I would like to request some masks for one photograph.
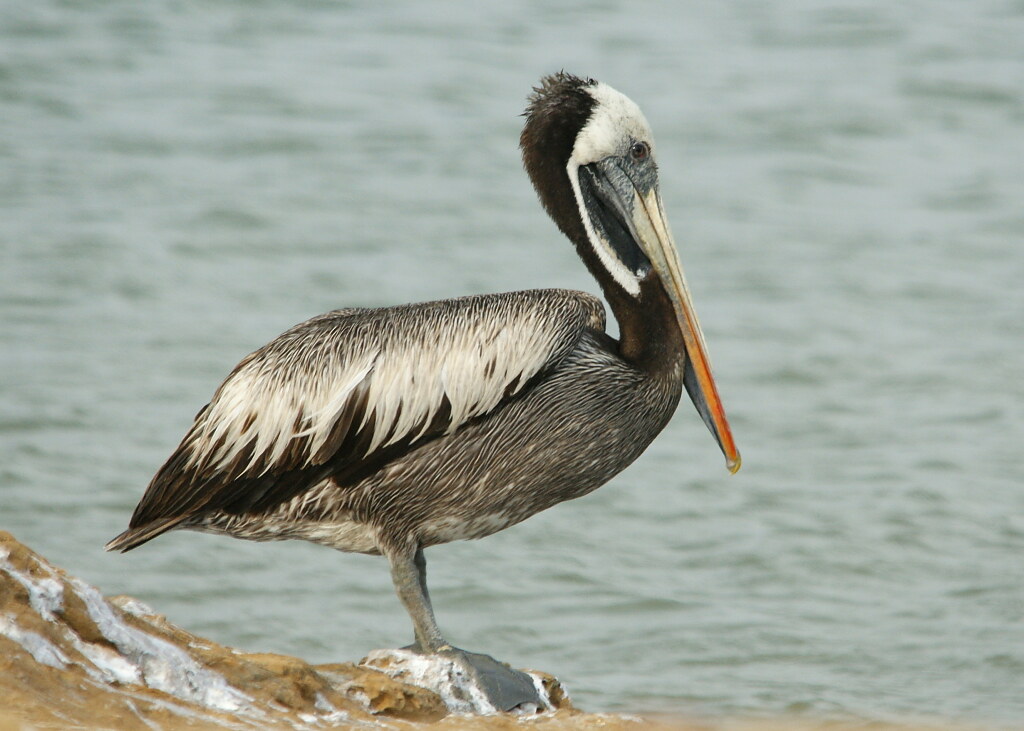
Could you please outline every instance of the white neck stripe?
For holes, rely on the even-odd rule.
[[[579,180],[579,163],[573,157],[568,161],[567,170],[582,221],[591,246],[605,268],[612,276],[615,281],[628,293],[634,296],[638,296],[640,291],[640,279],[622,263],[611,249],[607,241],[595,230],[582,196]]]

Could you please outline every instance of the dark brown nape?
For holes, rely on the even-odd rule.
[[[620,331],[628,331],[624,321],[642,320],[642,313],[632,313],[638,304],[617,285],[605,269],[589,241],[566,168],[577,137],[592,115],[597,102],[586,89],[598,83],[592,79],[578,77],[562,71],[543,78],[530,97],[524,114],[526,121],[520,140],[524,166],[545,209],[565,236],[574,243],[578,254],[599,284],[620,325]]]
[[[578,254],[599,284],[619,324],[620,333],[619,354],[636,364],[671,363],[683,350],[671,302],[660,279],[653,275],[642,281],[638,298],[623,290],[604,267],[589,241],[566,169],[577,137],[592,115],[597,102],[587,89],[598,83],[593,79],[577,77],[563,71],[543,78],[530,97],[524,114],[526,121],[520,140],[524,166],[543,205],[560,230],[575,244]]]
[[[544,207],[561,231],[579,247],[585,246],[586,236],[566,168],[579,133],[589,120],[597,101],[585,89],[596,84],[594,80],[577,77],[562,71],[542,79],[539,86],[535,87],[524,114],[526,121],[520,140],[524,166]]]
[[[526,121],[520,140],[524,166],[545,209],[561,231],[574,243],[577,253],[599,284],[618,321],[622,324],[625,309],[635,306],[636,302],[617,284],[601,262],[586,233],[567,169],[578,135],[590,119],[597,103],[587,89],[598,84],[594,79],[577,77],[562,71],[543,78],[532,94],[525,112]]]

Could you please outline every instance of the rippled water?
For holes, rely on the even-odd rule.
[[[149,478],[234,362],[290,325],[324,310],[541,286],[596,287],[538,206],[517,158],[518,116],[531,83],[560,67],[608,81],[642,104],[658,138],[663,191],[745,465],[729,477],[711,438],[688,405],[636,466],[601,490],[486,540],[431,549],[431,582],[442,627],[457,644],[558,674],[588,709],[883,719],[922,716],[1008,721],[1024,719],[1024,212],[1024,5],[1018,0],[890,4],[881,2],[694,3],[663,10],[657,3],[433,3],[43,2],[0,7],[0,526],[109,593],[134,593],[193,630],[245,648],[298,654],[314,661],[340,660],[409,641],[409,627],[381,560],[295,544],[263,545],[186,533],[172,534],[126,556],[104,554],[101,544],[122,529]]]

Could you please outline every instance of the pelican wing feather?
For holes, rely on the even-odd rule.
[[[201,411],[175,452],[155,475],[130,522],[130,528],[108,546],[127,550],[198,513],[217,509],[232,513],[259,512],[284,502],[330,475],[343,487],[385,464],[388,460],[431,439],[454,432],[470,420],[484,417],[518,394],[570,352],[587,329],[605,330],[605,315],[601,301],[587,294],[563,290],[535,290],[376,309],[335,310],[297,325],[241,361]]]

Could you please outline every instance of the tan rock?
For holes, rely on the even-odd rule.
[[[34,729],[199,730],[371,728],[410,729],[425,723],[440,731],[514,731],[574,731],[578,730],[635,731],[721,729],[734,731],[809,730],[852,731],[863,724],[817,724],[803,720],[753,724],[724,720],[711,726],[674,719],[656,720],[581,712],[573,708],[557,679],[543,673],[530,671],[544,686],[554,710],[530,716],[470,716],[453,714],[443,698],[453,696],[453,688],[446,686],[444,660],[431,672],[431,659],[396,651],[376,651],[359,664],[343,663],[312,666],[298,658],[272,654],[241,652],[187,632],[132,597],[103,598],[96,589],[52,565],[5,532],[0,531],[0,731]],[[428,688],[402,681],[404,677],[427,678],[440,685]],[[896,726],[870,724],[877,731],[895,731]]]
[[[189,633],[130,596],[104,599],[97,590],[47,562],[8,533],[0,532],[0,697],[4,701],[0,715],[0,728],[21,722],[36,728],[106,728],[127,729],[174,728],[322,728],[351,725],[386,727],[413,722],[434,722],[451,715],[439,692],[391,677],[404,674],[402,652],[377,651],[386,672],[361,664],[343,663],[313,666],[300,659],[281,655],[241,652]],[[542,676],[565,720],[573,713],[567,698],[552,676]],[[431,660],[416,657],[419,669]]]

